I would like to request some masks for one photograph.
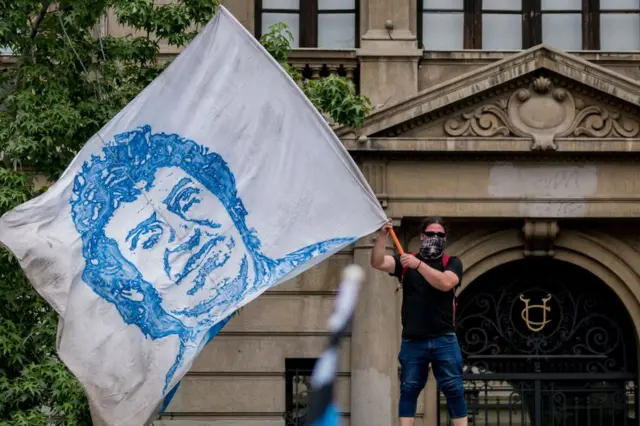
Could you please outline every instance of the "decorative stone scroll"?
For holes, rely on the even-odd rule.
[[[458,118],[453,118],[446,121],[444,125],[446,134],[450,136],[471,136],[490,137],[498,135],[501,136],[508,136],[512,133],[517,133],[505,111],[507,107],[507,100],[501,100],[488,104],[482,105],[472,112],[461,114],[461,120]]]
[[[464,113],[460,116],[447,120],[444,125],[444,131],[449,136],[501,137],[514,136],[533,139],[531,150],[557,150],[557,145],[554,138],[572,136],[586,136],[602,138],[613,137],[637,137],[640,133],[640,122],[634,120],[600,106],[585,106],[583,99],[575,99],[569,91],[564,88],[556,88],[549,78],[541,76],[533,80],[529,87],[517,89],[509,98],[482,105],[471,112]]]
[[[586,136],[602,138],[611,137],[619,137],[630,138],[637,137],[640,133],[640,123],[625,117],[618,113],[607,110],[600,106],[587,106],[579,112],[571,127],[565,132],[557,136],[563,137],[571,135],[574,136]]]

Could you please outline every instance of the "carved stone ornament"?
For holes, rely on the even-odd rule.
[[[543,257],[546,256],[553,256],[555,253],[553,246],[554,246],[554,242],[559,232],[559,228],[556,221],[533,221],[527,220],[522,228],[525,242],[524,249],[524,257],[535,256]]]
[[[509,98],[482,105],[471,111],[446,121],[444,125],[445,133],[450,136],[474,136],[478,137],[513,136],[533,139],[531,150],[557,150],[557,145],[554,138],[570,136],[586,136],[602,138],[611,137],[621,137],[630,138],[638,136],[640,132],[640,123],[599,106],[584,106],[583,99],[575,99],[569,91],[563,88],[556,88],[549,78],[541,76],[533,80],[528,88],[517,89]]]

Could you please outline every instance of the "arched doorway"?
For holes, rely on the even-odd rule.
[[[573,264],[548,258],[528,258],[500,265],[476,278],[460,295],[457,319],[457,332],[465,361],[465,381],[471,424],[475,426],[563,426],[568,425],[615,426],[640,425],[640,418],[635,413],[637,402],[638,362],[635,332],[631,318],[617,295],[595,275]],[[446,410],[440,410],[439,425],[447,425]],[[445,404],[442,395],[438,393],[442,408]]]

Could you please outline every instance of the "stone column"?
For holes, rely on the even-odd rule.
[[[354,249],[354,263],[361,265],[367,272],[367,279],[363,284],[358,305],[355,313],[351,341],[351,426],[387,426],[396,425],[398,376],[397,371],[397,336],[396,280],[384,272],[375,270],[370,267],[370,253],[378,233],[358,240]],[[388,238],[388,244],[392,243]]]
[[[361,28],[363,28],[362,46],[366,47],[374,41],[382,42],[377,44],[378,46],[388,44],[390,48],[397,48],[399,44],[409,48],[416,48],[416,26],[417,0],[361,0],[360,6],[361,24]],[[387,26],[390,21],[391,27]]]
[[[249,32],[254,33],[255,29],[255,2],[251,2],[234,0],[222,0],[221,4],[231,12],[234,16]]]
[[[361,40],[361,47],[358,51],[361,79],[360,84],[361,92],[370,98],[374,107],[387,106],[391,105],[414,95],[418,93],[418,65],[423,52],[417,48],[416,31],[416,0],[362,0],[360,8],[363,33]]]

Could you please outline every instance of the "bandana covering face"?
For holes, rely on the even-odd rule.
[[[435,235],[430,237],[426,236],[422,241],[422,245],[420,250],[420,254],[423,258],[428,259],[437,259],[442,255],[446,240],[446,236],[445,238]]]

